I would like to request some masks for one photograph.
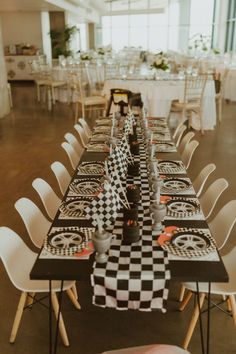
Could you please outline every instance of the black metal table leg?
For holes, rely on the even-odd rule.
[[[208,286],[208,301],[207,318],[207,354],[210,354],[210,313],[211,297],[211,284],[209,281]]]
[[[51,292],[52,287],[51,280],[49,280],[49,354],[52,354],[52,301],[51,297],[52,291]]]

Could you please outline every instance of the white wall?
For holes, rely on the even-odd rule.
[[[11,44],[27,43],[28,44],[37,46],[40,49],[42,49],[42,43],[41,20],[41,12],[5,12],[1,13],[2,25],[3,42],[4,46]]]
[[[8,93],[7,84],[7,76],[6,72],[5,61],[3,51],[2,33],[1,28],[1,15],[0,18],[0,78],[1,76],[0,85],[0,118],[2,118],[10,112],[10,105]]]
[[[50,25],[49,12],[41,12],[41,19],[42,37],[43,44],[42,45],[43,49],[43,53],[46,55],[48,64],[49,63],[51,63],[52,59],[52,52],[50,34],[49,36],[50,29]]]

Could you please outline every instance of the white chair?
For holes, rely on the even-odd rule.
[[[194,136],[196,134],[193,132],[188,132],[182,139],[180,142],[179,146],[178,147],[179,153],[182,154],[186,145],[187,145]]]
[[[84,118],[80,118],[79,117],[78,122],[83,128],[88,138],[89,139],[92,135],[92,131]]]
[[[13,108],[13,102],[12,97],[11,84],[9,83],[7,83],[8,94],[10,106],[10,108]]]
[[[230,306],[233,319],[236,328],[236,304],[235,300],[236,288],[236,248],[234,247],[228,254],[222,257],[222,260],[225,266],[229,276],[229,282],[223,283],[211,283],[211,294],[226,297]],[[197,322],[199,315],[198,303],[196,302],[191,320],[190,321],[185,338],[183,344],[183,348],[187,349]],[[199,297],[200,309],[202,308],[205,298],[208,292],[208,283],[199,283],[199,290],[200,294]],[[192,292],[196,292],[196,283],[184,283],[185,288]],[[186,304],[184,303],[180,308],[181,312],[185,308]]]
[[[86,148],[87,144],[89,140],[90,139],[86,136],[84,128],[80,125],[79,124],[75,124],[74,127],[77,132],[79,136],[80,141],[83,147]]]
[[[0,256],[1,258],[7,273],[12,283],[21,293],[21,294],[10,337],[10,343],[14,343],[16,338],[23,312],[28,300],[32,304],[31,293],[44,293],[49,292],[49,282],[44,280],[30,280],[30,273],[38,255],[39,254],[33,252],[28,248],[20,237],[14,231],[7,227],[0,227]],[[56,292],[60,292],[61,285],[61,281],[52,281],[52,291],[51,296],[53,308],[57,319],[59,307]],[[62,315],[60,313],[59,324],[59,329],[64,345],[69,347],[69,342],[66,331]],[[63,285],[63,290],[67,290],[71,291],[70,289],[74,283],[73,281],[65,281]]]
[[[64,136],[64,137],[68,143],[70,143],[78,155],[79,156],[81,156],[84,149],[83,148],[80,144],[76,137],[71,133],[66,133]]]
[[[63,142],[61,145],[62,147],[65,151],[70,161],[71,165],[73,169],[74,170],[75,170],[77,166],[80,159],[80,157],[76,152],[72,146],[67,142]]]
[[[185,125],[180,125],[182,126],[178,129],[177,134],[176,134],[174,139],[176,147],[178,147],[181,139],[183,135],[183,134],[187,128]]]
[[[51,222],[48,221],[34,202],[27,198],[23,197],[16,201],[14,206],[18,212],[22,219],[32,242],[37,248],[41,248],[48,232],[51,226]],[[67,293],[74,306],[78,309],[81,309],[80,305],[77,300],[78,296],[76,286],[74,282],[71,289],[72,291],[67,291]]]
[[[203,213],[207,220],[210,216],[217,202],[221,195],[224,191],[229,185],[226,179],[223,178],[219,178],[211,184],[205,192],[199,199]]]
[[[214,163],[210,163],[203,168],[199,174],[195,179],[193,183],[193,186],[196,193],[196,196],[199,197],[208,178],[211,173],[216,169],[216,165]]]
[[[189,167],[190,163],[193,156],[194,151],[195,151],[199,144],[199,142],[195,140],[194,140],[190,142],[185,146],[185,147],[183,152],[181,156],[183,162],[187,170]]]
[[[233,227],[236,221],[236,200],[232,200],[225,205],[223,207],[214,218],[211,222],[208,223],[209,228],[213,237],[216,242],[216,243],[218,250],[221,250],[225,245],[229,237]],[[186,296],[183,303],[180,305],[184,307],[185,307],[192,295],[191,291]],[[179,298],[179,301],[182,302],[183,300],[185,289],[186,288],[182,285]]]
[[[176,139],[176,137],[179,133],[180,128],[184,126],[184,123],[188,120],[184,119],[180,121],[175,130],[173,134],[173,139]]]
[[[103,352],[102,354],[188,354],[190,353],[185,350],[183,350],[183,349],[176,346],[161,344],[152,344],[154,345],[149,345],[134,347],[120,349]]]
[[[50,165],[52,166],[50,166],[57,180],[62,196],[64,196],[71,180],[71,177],[68,171],[64,165],[60,162],[59,161],[55,161],[55,162]]]
[[[53,220],[59,207],[61,203],[61,200],[56,194],[49,184],[44,180],[40,178],[36,178],[32,183],[33,188],[35,189],[39,196],[50,219]]]

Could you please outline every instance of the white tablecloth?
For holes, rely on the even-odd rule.
[[[172,100],[183,99],[184,91],[184,81],[180,80],[118,80],[114,79],[106,81],[102,93],[106,95],[108,100],[110,96],[110,89],[115,88],[127,89],[133,92],[140,92],[145,106],[148,110],[148,116],[160,116],[168,117]],[[206,85],[203,104],[203,130],[213,130],[216,123],[215,87],[213,80],[209,80]],[[195,119],[194,126],[195,129],[199,129],[199,122]]]

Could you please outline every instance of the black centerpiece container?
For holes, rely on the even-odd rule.
[[[129,134],[129,143],[130,145],[133,141],[137,141],[137,134],[135,133],[131,134]]]
[[[130,150],[133,155],[139,155],[139,143],[136,139],[135,141],[131,142],[130,146]]]
[[[138,221],[138,206],[134,204],[132,204],[131,206],[130,204],[130,209],[124,208],[123,210],[123,214],[124,222],[129,221],[127,220],[131,220]]]
[[[129,219],[129,220],[126,221],[123,226],[123,243],[126,244],[131,244],[139,241],[140,237],[140,230],[139,225],[137,222],[137,221]]]
[[[130,184],[132,185],[128,185],[126,191],[127,198],[130,203],[138,203],[140,200],[140,190],[138,186],[134,184]]]
[[[133,176],[139,176],[140,172],[139,168],[140,166],[138,162],[136,162],[132,164],[128,164],[128,169],[127,171],[128,175]]]

